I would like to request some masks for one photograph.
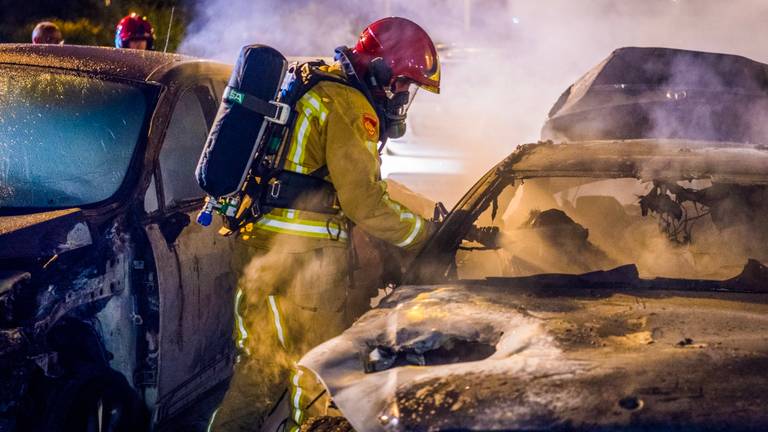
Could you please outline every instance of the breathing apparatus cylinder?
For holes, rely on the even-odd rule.
[[[242,48],[235,65],[216,117],[201,155],[195,174],[199,185],[209,195],[198,217],[198,223],[205,226],[210,224],[214,212],[230,218],[235,216],[242,199],[246,180],[255,174],[252,168],[258,168],[269,138],[274,135],[272,128],[283,127],[289,121],[291,111],[290,107],[278,101],[281,85],[285,77],[288,64],[284,56],[273,48],[261,45],[249,45]]]

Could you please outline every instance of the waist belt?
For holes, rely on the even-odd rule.
[[[318,177],[284,170],[280,171],[269,180],[265,186],[260,202],[263,207],[293,209],[326,214],[336,214],[340,210],[335,189],[332,184]]]

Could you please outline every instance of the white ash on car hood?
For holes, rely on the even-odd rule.
[[[556,285],[557,275],[513,283],[506,278],[461,282],[455,285],[405,286],[397,289],[379,308],[372,310],[342,335],[315,348],[299,363],[317,373],[342,413],[357,431],[452,430],[659,430],[764,430],[768,423],[768,395],[756,389],[768,387],[768,298],[765,294],[712,291],[672,291],[668,289],[589,288],[572,277],[573,283]]]
[[[469,372],[490,374],[509,373],[529,379],[545,376],[578,373],[579,363],[564,360],[553,339],[546,331],[539,320],[519,310],[490,302],[485,298],[463,289],[448,286],[434,289],[407,287],[399,289],[378,308],[368,313],[343,335],[318,347],[303,358],[301,365],[315,371],[329,390],[337,406],[345,413],[356,430],[400,430],[409,428],[400,424],[400,409],[397,394],[405,383],[414,388],[420,384],[450,379]],[[464,403],[462,398],[445,395],[441,402],[451,411],[460,412]],[[497,418],[519,419],[521,428],[529,420],[525,414],[499,410]],[[498,421],[489,417],[488,428]],[[464,390],[470,391],[471,383]],[[425,417],[434,413],[424,412]]]

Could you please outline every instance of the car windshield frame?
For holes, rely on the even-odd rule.
[[[0,63],[0,67],[7,68],[14,68],[25,71],[40,72],[78,77],[125,85],[140,91],[144,98],[146,108],[138,130],[138,136],[122,179],[119,185],[109,197],[98,201],[79,205],[64,205],[16,207],[0,207],[0,216],[8,216],[40,213],[72,208],[89,209],[95,209],[107,206],[123,198],[142,174],[149,138],[149,132],[152,119],[155,114],[163,85],[158,83],[124,78],[108,74],[90,72],[81,70],[13,63]]]
[[[768,147],[761,145],[747,145],[738,143],[664,139],[638,139],[619,141],[587,141],[556,144],[550,141],[519,145],[513,153],[492,168],[476,182],[445,218],[440,227],[428,240],[424,247],[410,265],[403,279],[403,284],[432,284],[456,281],[455,257],[463,240],[479,216],[491,206],[493,201],[508,185],[528,179],[549,178],[635,179],[644,181],[665,180],[673,181],[706,179],[740,184],[768,185]]]

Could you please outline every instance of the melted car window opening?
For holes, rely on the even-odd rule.
[[[371,348],[363,362],[363,370],[368,374],[402,366],[433,366],[485,360],[493,355],[496,351],[495,343],[498,339],[491,344],[487,341],[469,340],[457,337],[433,337],[434,341],[429,340],[409,346],[394,347],[382,345]]]
[[[2,66],[0,84],[0,208],[56,208],[88,205],[108,199],[120,188],[132,158],[147,111],[147,102],[143,89],[126,84],[48,69],[26,67]]]

